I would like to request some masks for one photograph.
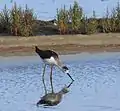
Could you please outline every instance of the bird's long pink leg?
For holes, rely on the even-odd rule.
[[[44,78],[46,65],[45,63],[43,70],[42,80],[43,82],[45,93],[46,94],[47,94],[47,90],[45,84]]]
[[[52,91],[52,93],[54,93],[52,81],[52,73],[53,65],[51,65],[51,69],[50,76],[50,80]]]

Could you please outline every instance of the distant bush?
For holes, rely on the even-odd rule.
[[[75,1],[72,7],[71,5],[70,8],[67,10],[63,10],[62,8],[59,10],[62,10],[62,15],[60,11],[58,11],[57,16],[58,17],[57,20],[58,22],[62,20],[64,21],[63,18],[59,18],[59,16],[63,15],[64,19],[65,17],[67,18],[65,24],[67,30],[70,31],[75,34],[76,33],[86,34],[90,34],[102,32],[104,33],[115,32],[120,32],[120,5],[118,1],[117,6],[110,11],[109,11],[107,7],[106,14],[104,17],[100,18],[96,18],[96,13],[97,12],[93,11],[93,16],[89,18],[85,15],[84,14],[83,9],[79,6],[78,2]],[[59,29],[63,30],[62,29],[60,26],[60,24],[59,25],[58,23]],[[64,13],[66,14],[63,14]]]
[[[84,20],[85,24],[84,28],[85,26],[84,30],[85,28],[86,30],[84,34],[91,34],[99,32],[98,31],[97,26],[98,28],[98,20],[97,22],[95,11],[93,11],[93,16],[90,18],[88,20],[86,16],[86,19]]]
[[[65,7],[64,5],[64,8],[58,9],[57,10],[57,22],[60,33],[61,34],[66,34],[68,30],[68,25],[69,19],[68,18],[69,14],[68,16],[68,12]]]
[[[69,10],[66,10],[65,5],[64,8],[58,9],[57,10],[57,21],[60,33],[60,34],[64,34],[69,32],[74,33],[79,33],[79,29],[81,24],[82,14],[83,16],[82,11],[82,9],[76,1],[75,1],[73,5],[74,6],[70,6]]]
[[[80,29],[80,33],[83,34],[87,34],[88,30],[88,20],[87,16],[84,15],[81,21]]]
[[[68,32],[74,34],[82,33],[83,34],[89,34],[96,33],[97,31],[98,23],[96,18],[95,11],[93,11],[93,17],[89,19],[83,14],[83,9],[79,6],[78,2],[74,1],[74,2],[73,6],[70,6],[70,7],[67,11],[65,7],[58,10],[57,11],[57,17],[58,25],[60,32],[60,34],[62,34],[61,32],[66,33],[64,32]]]
[[[114,8],[110,11],[108,11],[108,7],[106,11],[106,16],[102,18],[102,23],[101,21],[102,24],[101,25],[104,33],[115,32],[120,32],[120,7],[119,2],[118,2],[116,7]]]
[[[1,32],[4,33],[10,33],[10,13],[5,4],[4,8],[0,13],[0,34]]]
[[[72,8],[71,9],[70,14],[71,12],[70,16],[71,16],[72,30],[74,33],[78,33],[81,31],[79,31],[81,23],[81,22],[83,15],[83,11],[81,7],[79,6],[78,2],[75,1]]]
[[[14,6],[11,11],[11,33],[16,36],[18,35],[21,36],[30,36],[34,35],[34,33],[33,26],[35,25],[35,21],[36,17],[34,15],[33,10],[28,8],[26,4],[26,6],[25,9],[20,8],[22,7],[17,7],[16,3],[15,2]]]
[[[22,7],[17,7],[17,5],[15,2],[14,5],[11,10],[9,10],[6,8],[6,4],[4,8],[0,13],[0,24],[1,32],[4,32],[9,33],[15,36],[30,36],[34,35],[34,30],[35,32],[34,28],[36,24],[35,19],[36,21],[36,17],[34,15],[33,10],[28,8],[26,4],[26,6],[25,9],[20,8]]]

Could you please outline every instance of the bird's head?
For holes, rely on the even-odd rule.
[[[70,76],[68,67],[67,66],[63,66],[62,68],[63,72],[67,74],[72,80],[73,81],[74,81],[71,76]]]
[[[38,50],[38,47],[36,45],[35,47],[35,52],[39,51]]]
[[[63,72],[67,74],[68,72],[69,74],[69,70],[67,66],[63,66],[62,68]]]
[[[39,56],[39,54],[41,51],[36,45],[35,47],[35,51]]]

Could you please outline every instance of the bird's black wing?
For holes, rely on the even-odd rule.
[[[43,51],[40,55],[40,57],[43,59],[47,59],[51,57],[58,58],[58,54],[55,52],[50,50],[47,50]]]
[[[58,58],[58,54],[55,52],[51,50],[41,50],[37,47],[35,47],[36,49],[35,50],[38,55],[43,59],[49,59],[51,57]]]
[[[58,58],[58,54],[55,52],[51,50],[49,50],[47,51],[51,52],[51,54],[54,58]]]

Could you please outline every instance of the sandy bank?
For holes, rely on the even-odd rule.
[[[66,54],[86,52],[94,53],[95,52],[105,52],[103,51],[110,52],[119,52],[120,50],[120,34],[118,33],[110,33],[108,34],[103,34],[85,35],[63,35],[49,36],[45,36],[27,37],[29,38],[23,37],[0,37],[0,56],[14,56],[31,55],[35,55],[34,48],[35,45],[39,46],[39,48],[44,49],[51,49],[56,51],[60,54]]]

